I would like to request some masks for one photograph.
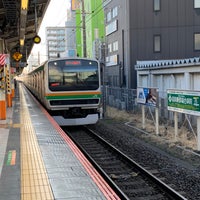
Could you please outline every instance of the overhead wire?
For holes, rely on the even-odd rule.
[[[88,21],[90,21],[100,12],[101,12],[102,3],[101,2],[98,6],[97,4],[97,7],[89,13],[87,13],[87,11],[86,10],[87,15],[86,22],[86,24],[90,22]],[[67,39],[70,40],[74,34],[76,34],[79,30],[79,28],[77,30],[77,27],[79,27],[82,25],[82,19],[79,24],[76,25],[75,30],[74,32],[69,35]],[[63,19],[59,19],[61,20],[57,23],[58,27],[60,23],[61,24]],[[81,15],[83,11],[82,12],[80,8],[80,13],[76,13]],[[40,56],[46,56],[48,55],[40,54]],[[63,18],[67,18],[67,14],[66,13],[66,17]]]
[[[87,14],[89,16],[90,14],[90,18],[87,17],[86,20],[86,24],[90,21],[91,21],[93,17],[95,17],[100,11],[101,13],[101,9],[100,8],[102,7],[102,3],[100,3],[94,10],[93,9],[91,13]],[[76,33],[72,33],[69,35],[69,39],[72,38],[73,34],[74,34]],[[77,27],[81,26],[82,22],[82,19],[81,21],[78,25],[77,23]],[[76,27],[74,28],[76,28],[75,31],[77,34],[77,30],[78,31]],[[80,14],[82,13],[77,13]]]

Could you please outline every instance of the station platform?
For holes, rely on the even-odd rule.
[[[12,107],[6,109],[6,120],[0,120],[0,200],[68,200],[72,199],[91,200],[120,199],[94,168],[77,147],[63,131],[48,113],[39,105],[25,88],[22,83],[18,83],[15,92],[15,96],[12,101]]]

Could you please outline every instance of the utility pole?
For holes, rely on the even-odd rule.
[[[87,53],[86,38],[86,27],[85,16],[86,16],[84,4],[84,0],[81,0],[82,8],[82,13],[81,11],[82,15],[82,22],[83,36],[83,57],[87,57]]]

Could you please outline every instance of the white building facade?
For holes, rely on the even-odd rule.
[[[66,34],[65,27],[47,27],[46,30],[46,39],[47,51],[48,59],[60,57],[66,54],[66,44],[65,46]]]
[[[75,11],[70,11],[68,15],[68,16],[67,20],[65,24],[66,32],[66,40],[65,44],[66,46],[66,56],[69,57],[75,57],[77,53],[76,48],[76,15]]]
[[[174,60],[166,60],[144,61],[137,61],[135,68],[137,71],[137,83],[138,87],[156,87],[160,90],[158,91],[165,93],[167,89],[171,89],[194,90],[200,90],[200,59],[198,56],[197,58],[193,58]]]

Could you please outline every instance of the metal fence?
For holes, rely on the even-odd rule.
[[[112,107],[114,107],[121,110],[132,111],[136,109],[136,107],[137,101],[136,103],[137,90],[133,89],[120,88],[114,87],[110,87],[106,86],[103,94],[105,94],[106,104]]]
[[[141,104],[137,104],[137,89],[131,89],[115,87],[105,86],[102,88],[103,94],[103,99],[104,111],[106,106],[117,108],[117,109],[126,111],[130,113],[141,113]],[[159,104],[159,124],[170,125],[168,124],[173,125],[174,121],[174,113],[170,111],[168,111],[167,106],[167,93],[163,91],[159,91],[159,100],[158,98]],[[179,126],[181,126],[184,124],[189,124],[189,128],[191,126],[195,128],[196,126],[196,117],[194,116],[189,116],[185,114],[179,112],[178,116],[179,122]],[[154,116],[155,111],[154,107],[147,106],[145,109],[146,109],[146,115],[147,119],[148,117],[152,119],[152,116]],[[184,122],[189,122],[187,123]]]

